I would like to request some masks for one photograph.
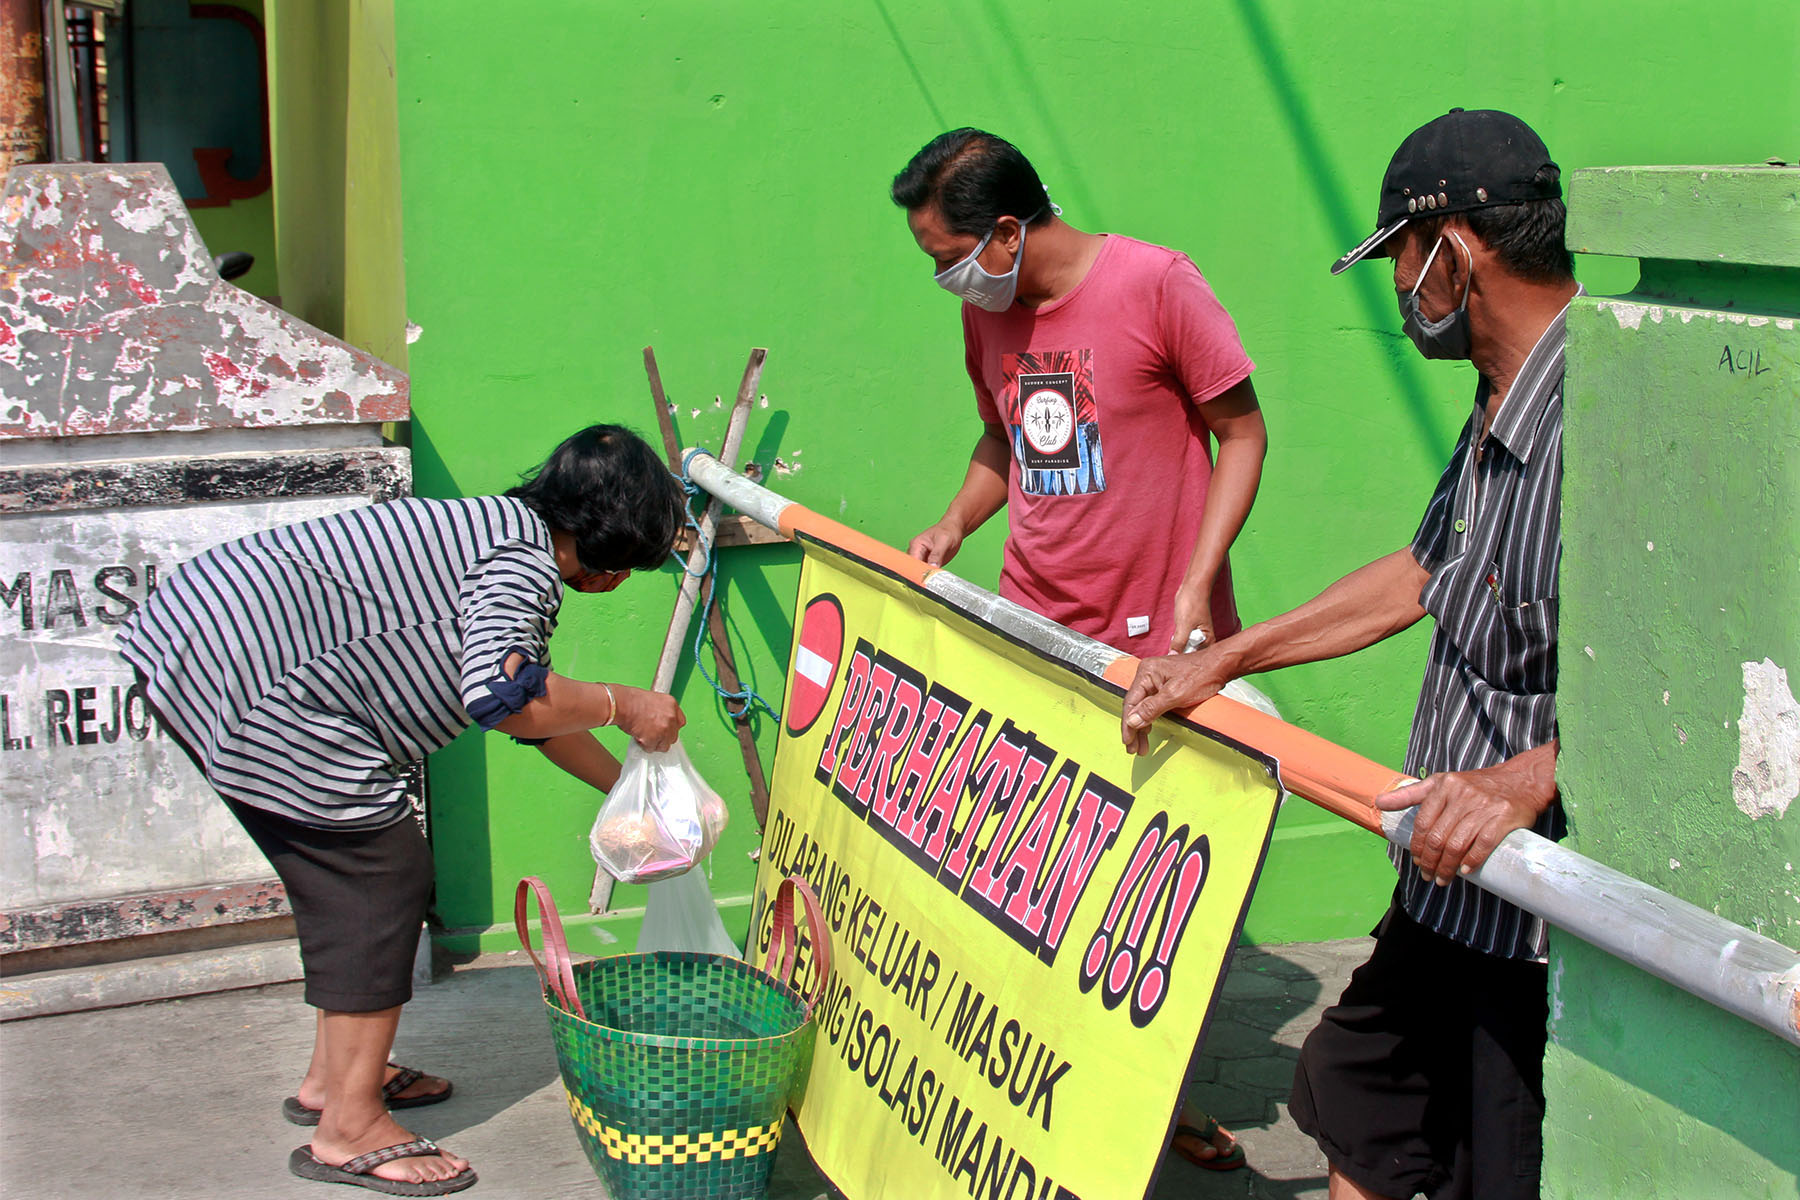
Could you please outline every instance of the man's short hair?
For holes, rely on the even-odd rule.
[[[1453,218],[1460,219],[1496,255],[1507,270],[1525,280],[1540,283],[1564,283],[1574,279],[1573,256],[1565,241],[1566,207],[1562,199],[1554,198],[1476,208],[1452,214],[1415,219],[1412,223],[1427,240],[1435,240],[1445,223]],[[1551,163],[1539,169],[1536,181],[1548,184],[1559,181],[1559,169]]]
[[[918,151],[893,180],[890,193],[895,204],[909,211],[933,207],[951,233],[985,236],[1001,216],[1011,215],[1028,225],[1049,214],[1049,199],[1039,176],[1027,158],[1007,140],[978,129],[967,127],[940,134]]]

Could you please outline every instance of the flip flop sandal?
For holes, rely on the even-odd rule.
[[[396,1069],[397,1073],[383,1085],[382,1091],[387,1107],[391,1110],[419,1107],[440,1103],[449,1098],[454,1090],[451,1082],[447,1080],[443,1091],[411,1097],[401,1097],[397,1095],[425,1076],[421,1071],[390,1062],[388,1066]],[[304,1105],[296,1096],[285,1098],[283,1105],[283,1115],[290,1123],[310,1127],[319,1124],[321,1110]]]
[[[403,1158],[444,1154],[431,1139],[421,1138],[360,1155],[334,1167],[323,1163],[314,1157],[310,1145],[296,1148],[290,1156],[290,1170],[294,1175],[311,1180],[355,1185],[386,1194],[419,1197],[441,1196],[466,1189],[477,1181],[476,1171],[466,1167],[456,1175],[442,1180],[415,1182],[390,1180],[370,1173],[375,1167]]]
[[[1228,1149],[1219,1151],[1212,1157],[1203,1157],[1197,1148],[1191,1148],[1184,1143],[1190,1139],[1198,1142],[1199,1146],[1212,1146],[1212,1140],[1221,1130],[1216,1120],[1209,1117],[1200,1127],[1178,1122],[1171,1140],[1171,1148],[1188,1161],[1204,1169],[1218,1171],[1234,1170],[1248,1165],[1245,1150],[1228,1131],[1225,1135],[1231,1144]]]

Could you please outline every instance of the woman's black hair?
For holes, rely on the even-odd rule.
[[[538,468],[522,476],[522,482],[505,493],[526,503],[552,528],[572,535],[581,565],[591,571],[649,570],[666,560],[687,517],[684,490],[655,451],[639,435],[619,425],[599,424],[584,429],[564,440]]]
[[[892,182],[890,194],[895,204],[910,211],[934,206],[948,232],[982,236],[992,230],[998,218],[1008,214],[1029,225],[1049,215],[1048,195],[1038,175],[1027,158],[1007,140],[975,128],[966,127],[941,134],[917,152]]]

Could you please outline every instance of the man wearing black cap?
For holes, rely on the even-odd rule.
[[[1482,891],[1468,878],[1506,835],[1521,827],[1559,838],[1564,828],[1554,780],[1564,311],[1578,291],[1566,245],[1558,169],[1535,132],[1509,113],[1454,110],[1411,133],[1395,154],[1385,176],[1375,233],[1333,265],[1334,274],[1374,252],[1391,259],[1403,329],[1425,358],[1470,359],[1480,374],[1472,412],[1411,544],[1352,573],[1300,607],[1196,653],[1144,661],[1124,701],[1123,737],[1141,753],[1156,715],[1203,701],[1239,675],[1354,653],[1431,615],[1436,621],[1404,769],[1422,781],[1377,799],[1384,811],[1417,806],[1410,850],[1389,848],[1402,877],[1372,953],[1302,1048],[1291,1100],[1293,1117],[1320,1145],[1330,1164],[1330,1197],[1536,1197],[1541,1159],[1542,1065],[1546,1018],[1543,921]]]

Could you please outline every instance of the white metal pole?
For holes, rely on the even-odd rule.
[[[1800,1045],[1800,952],[1524,829],[1510,834],[1467,880],[1614,956],[1671,983],[1796,1045]],[[1061,626],[947,572],[939,571],[927,578],[925,588],[954,607],[1097,679],[1121,655],[1114,649]],[[695,454],[688,472],[698,486],[769,528],[780,530],[780,515],[793,502],[749,480],[705,454]],[[1382,831],[1396,846],[1410,844],[1413,811],[1384,814]]]

